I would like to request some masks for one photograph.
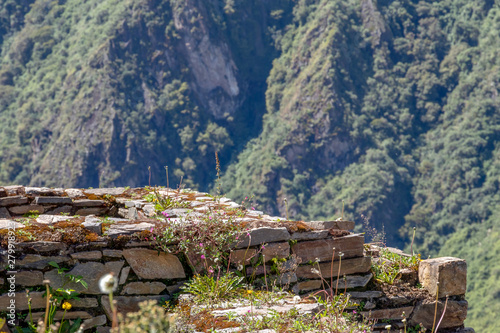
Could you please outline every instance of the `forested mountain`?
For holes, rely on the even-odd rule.
[[[0,0],[0,183],[52,186],[147,186],[151,167],[151,184],[167,184],[164,166],[168,166],[171,187],[181,179],[187,186],[207,190],[211,188],[216,174],[214,153],[218,151],[223,170],[222,187],[230,198],[241,199],[252,194],[260,209],[285,216],[285,197],[291,219],[328,219],[338,217],[345,201],[345,215],[361,225],[367,222],[386,233],[388,244],[408,248],[412,231],[416,227],[416,248],[424,255],[458,256],[469,260],[469,324],[479,332],[494,332],[500,321],[495,314],[500,304],[500,206],[500,2],[492,0],[391,1],[378,0]]]

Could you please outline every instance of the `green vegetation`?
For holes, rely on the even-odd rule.
[[[249,192],[261,210],[295,219],[328,219],[340,217],[343,200],[346,218],[355,220],[360,228],[365,219],[380,231],[384,227],[388,244],[409,249],[413,227],[417,228],[413,249],[424,256],[451,255],[468,259],[470,312],[467,324],[479,331],[490,331],[500,323],[494,311],[500,304],[500,291],[497,286],[500,264],[496,259],[500,251],[499,231],[500,119],[500,62],[499,51],[500,9],[498,3],[490,0],[394,1],[352,0],[228,0],[224,1],[120,0],[7,0],[0,2],[0,183],[69,187],[149,185],[148,167],[151,167],[151,185],[167,183],[163,165],[169,165],[172,181],[205,191],[214,185],[214,152],[218,151],[225,176],[221,178],[222,187],[229,197],[241,201]]]

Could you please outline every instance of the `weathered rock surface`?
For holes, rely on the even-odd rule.
[[[359,234],[354,234],[339,238],[300,242],[296,244],[292,247],[292,253],[301,259],[303,263],[313,262],[319,259],[320,262],[331,261],[334,250],[335,252],[334,259],[338,260],[340,252],[344,254],[343,259],[363,256],[364,235]]]
[[[76,276],[82,276],[82,278],[88,285],[88,289],[84,288],[81,284],[72,282],[66,283],[65,288],[72,289],[79,293],[86,294],[101,294],[99,287],[99,280],[104,275],[113,272],[115,277],[118,277],[121,269],[124,264],[124,261],[115,261],[113,262],[108,262],[104,264],[96,262],[90,262],[78,264],[71,270],[67,273]],[[57,270],[52,270],[45,273],[44,278],[50,280],[52,288],[60,288],[65,282],[64,277],[58,274]]]
[[[451,257],[443,257],[441,258],[429,259],[421,261],[420,263],[418,275],[419,275],[419,280],[423,287],[427,289],[431,295],[436,295],[439,281],[439,298],[456,295],[464,295],[466,291],[467,279],[467,265],[465,260]]]
[[[262,227],[250,230],[249,235],[245,235],[241,240],[236,246],[236,248],[242,248],[250,246],[259,245],[271,242],[286,241],[290,239],[290,235],[285,227],[281,228]]]
[[[159,294],[166,289],[166,285],[160,282],[131,282],[124,286],[121,294],[126,295],[142,295],[140,294],[149,295],[155,295]]]
[[[319,263],[319,269],[317,264],[311,265],[299,266],[297,269],[297,277],[302,278],[315,279],[319,277],[314,271],[320,271],[323,278],[329,278],[333,275],[335,278],[339,273],[339,265],[340,267],[340,276],[353,274],[360,273],[364,273],[368,272],[371,268],[371,257],[361,257],[359,258],[347,259],[340,261],[342,262],[336,261],[332,263]]]
[[[127,249],[123,251],[123,255],[137,276],[144,279],[168,279],[185,278],[185,274],[182,265],[177,257],[173,255],[165,253],[158,253],[158,251],[143,249]]]
[[[30,287],[28,286],[33,286],[42,285],[43,277],[43,273],[39,271],[20,271],[15,274],[15,281],[16,285],[20,285]]]
[[[462,301],[448,300],[445,314],[440,328],[448,328],[457,327],[462,326],[466,318],[468,303],[464,300]],[[435,310],[435,302],[431,303],[416,305],[410,321],[409,320],[410,325],[416,325],[421,323],[425,328],[432,328]],[[440,300],[437,307],[437,318],[440,318],[443,312],[445,302]]]

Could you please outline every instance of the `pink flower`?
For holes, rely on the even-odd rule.
[[[249,197],[245,197],[245,200],[249,199],[247,198]]]
[[[150,231],[152,234],[153,230],[153,227],[151,227]]]
[[[208,269],[209,273],[214,273],[214,271],[212,267],[209,267],[209,271]]]
[[[201,259],[205,259],[206,258],[205,255],[202,254],[201,257]]]
[[[170,216],[169,215],[169,214],[165,212],[167,211],[163,211],[162,214],[166,217]]]
[[[255,210],[255,208],[253,207],[250,208],[253,210]]]

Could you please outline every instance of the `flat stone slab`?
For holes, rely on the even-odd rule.
[[[378,298],[383,296],[383,292],[379,291],[374,291],[356,292],[352,291],[347,293],[353,298],[360,299],[371,299]]]
[[[461,301],[448,300],[445,315],[439,328],[449,328],[462,326],[466,318],[467,314],[468,303],[465,300]],[[435,302],[417,305],[409,322],[412,327],[420,323],[427,328],[432,327],[435,310]],[[437,318],[440,318],[444,309],[444,301],[439,301],[437,308]]]
[[[10,229],[8,228],[20,229],[25,227],[26,226],[18,222],[6,219],[0,219],[0,230],[3,229]]]
[[[41,197],[35,197],[35,204],[40,205],[49,205],[53,204],[58,205],[68,204],[72,204],[72,199],[68,197],[50,196],[45,196]]]
[[[100,251],[88,251],[84,252],[80,252],[71,254],[70,255],[73,259],[84,260],[98,260],[102,258],[102,252]]]
[[[276,312],[281,313],[286,313],[295,308],[299,314],[313,314],[317,313],[322,310],[321,304],[315,303],[300,303],[298,304],[290,304],[276,305],[268,307],[258,308],[254,306],[247,306],[230,309],[219,310],[215,310],[211,312],[214,316],[218,317],[222,316],[226,316],[231,313],[234,315],[239,316],[249,315],[250,312],[253,315],[271,316],[275,315]]]
[[[46,195],[59,196],[63,195],[64,191],[63,189],[59,188],[36,187],[35,187],[25,187],[25,193],[26,195],[35,196]]]
[[[18,243],[17,246],[20,250],[21,248],[23,252],[30,251],[40,253],[61,252],[67,250],[68,246],[67,244],[61,242],[39,241],[34,242],[28,242]]]
[[[137,276],[144,279],[168,279],[185,278],[186,276],[182,265],[177,257],[167,253],[146,249],[132,248],[134,249],[129,249],[123,250],[123,255]]]
[[[73,205],[76,207],[98,207],[106,205],[104,200],[95,200],[85,199],[81,199],[79,200],[75,200],[73,201]]]
[[[256,228],[249,231],[249,235],[247,234],[236,244],[236,248],[242,248],[250,246],[260,245],[265,243],[283,241],[287,241],[290,239],[290,235],[286,228],[282,227],[283,228],[260,227],[262,228]]]
[[[67,256],[44,256],[36,254],[28,254],[21,260],[17,260],[16,263],[17,266],[24,269],[43,269],[48,266],[49,261],[53,261],[59,264],[63,262],[67,262],[71,259]]]
[[[47,215],[43,214],[45,215],[41,215],[35,220],[39,223],[44,224],[52,224],[64,221],[69,221],[75,218],[74,216],[70,216],[52,215]]]
[[[109,195],[114,196],[121,195],[127,190],[123,187],[119,187],[117,188],[109,188],[89,189],[85,189],[84,192],[86,194],[92,194],[98,196]]]
[[[14,206],[8,208],[11,214],[16,215],[23,215],[29,213],[37,213],[39,214],[44,213],[45,209],[43,206],[39,205],[22,205],[18,206]]]
[[[302,260],[302,263],[313,262],[319,260],[320,262],[331,261],[334,250],[335,252],[334,260],[338,260],[340,253],[343,253],[343,259],[363,256],[364,242],[364,236],[361,234],[353,234],[338,238],[299,242],[292,247],[292,253],[296,255]]]
[[[294,240],[300,241],[307,240],[314,240],[327,238],[329,235],[329,231],[327,230],[312,230],[314,231],[302,232],[296,232],[291,235],[291,239]]]
[[[111,224],[105,232],[106,235],[113,238],[122,235],[126,235],[135,233],[150,229],[156,227],[153,223],[142,222],[140,223],[121,223]]]
[[[130,312],[136,312],[140,310],[139,303],[150,300],[154,300],[159,302],[163,300],[168,300],[171,298],[167,295],[157,295],[153,296],[114,296],[112,300],[116,300],[117,304],[117,312],[125,315]],[[112,320],[112,312],[110,307],[109,296],[102,296],[101,303],[109,320]]]
[[[15,301],[16,311],[28,310],[28,300],[27,295],[25,291],[17,291],[14,297]],[[43,296],[44,292],[30,292],[30,298],[32,299],[31,308],[34,309],[38,309],[45,308],[46,304],[46,300]],[[12,298],[7,293],[0,296],[0,309],[7,309],[7,306],[9,306]]]
[[[155,295],[159,294],[166,289],[166,284],[159,282],[132,282],[125,285],[121,293],[123,295]]]
[[[355,222],[351,221],[338,220],[334,221],[316,221],[304,222],[312,228],[321,230],[325,229],[329,229],[346,230],[346,231],[353,230],[355,225]]]
[[[418,274],[419,280],[423,287],[427,289],[431,295],[436,295],[437,289],[438,289],[437,284],[439,281],[439,298],[456,295],[463,295],[466,293],[467,277],[467,265],[465,260],[452,257],[443,257],[439,258],[424,260],[420,262]]]
[[[23,205],[28,203],[28,198],[18,195],[20,196],[12,196],[0,198],[0,207],[3,206]]]
[[[290,253],[290,246],[288,242],[280,242],[278,243],[270,243],[263,248],[261,254],[263,256],[265,256],[265,262],[271,261],[274,257],[280,259],[289,257]]]
[[[329,278],[333,275],[335,278],[339,273],[339,262],[340,264],[340,276],[353,274],[360,273],[365,273],[371,270],[371,258],[369,257],[359,257],[361,258],[345,259],[340,262],[338,261],[333,261],[333,263],[320,263],[318,269],[318,264],[302,266],[298,266],[296,273],[299,278],[304,278],[315,279],[319,277],[314,271],[320,271],[323,278]]]
[[[81,284],[72,282],[66,283],[65,288],[72,289],[79,293],[96,295],[101,293],[99,286],[99,281],[101,277],[113,271],[115,277],[119,277],[120,271],[124,264],[124,261],[112,261],[104,264],[96,262],[90,262],[78,264],[75,266],[67,273],[76,276],[81,275],[84,281],[88,283],[88,288],[86,290]],[[56,269],[45,273],[44,278],[50,280],[52,288],[60,288],[66,282]]]
[[[414,307],[410,306],[411,307],[406,307],[387,309],[380,309],[360,312],[364,317],[368,319],[374,319],[378,320],[385,319],[391,320],[396,319],[403,319],[403,311],[406,318],[410,318],[409,317],[413,311]],[[428,326],[423,325],[426,327]]]
[[[33,286],[42,285],[43,279],[43,273],[39,271],[20,271],[15,274],[15,284],[17,285],[28,286]]]

